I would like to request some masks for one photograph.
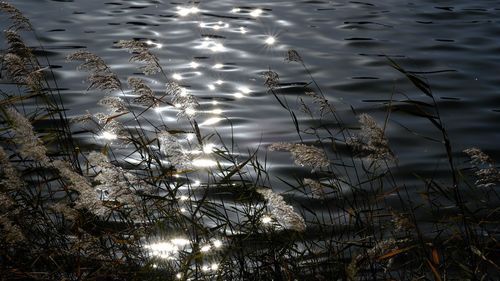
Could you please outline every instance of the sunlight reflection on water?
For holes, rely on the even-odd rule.
[[[277,141],[297,141],[296,130],[287,113],[283,111],[272,95],[266,94],[261,74],[270,69],[278,71],[285,86],[279,91],[291,101],[297,101],[310,87],[310,77],[299,65],[284,62],[284,52],[289,47],[297,49],[329,99],[341,113],[350,112],[352,103],[358,111],[372,111],[384,116],[383,101],[387,99],[399,77],[390,70],[383,56],[390,55],[402,60],[411,55],[412,70],[422,71],[459,70],[455,71],[430,73],[429,78],[439,96],[448,98],[437,100],[444,108],[444,120],[449,119],[448,128],[457,141],[457,147],[477,145],[497,154],[499,148],[487,140],[500,139],[497,124],[499,104],[493,98],[497,93],[497,76],[487,69],[496,69],[490,58],[495,57],[498,49],[497,31],[492,29],[477,30],[477,26],[486,24],[495,12],[486,7],[491,14],[475,14],[465,11],[471,5],[466,1],[455,1],[457,8],[453,18],[442,18],[433,7],[433,1],[425,1],[418,8],[395,1],[376,2],[371,6],[353,2],[309,1],[281,1],[258,6],[246,1],[205,1],[198,6],[176,6],[166,3],[137,10],[124,8],[119,10],[97,1],[93,3],[63,2],[46,2],[51,6],[41,13],[29,8],[24,9],[33,21],[44,23],[39,28],[43,31],[59,29],[63,18],[65,31],[44,33],[43,43],[49,48],[53,64],[63,66],[54,73],[64,78],[61,87],[69,108],[76,115],[95,108],[98,93],[84,94],[83,74],[77,74],[63,59],[67,53],[83,45],[99,54],[122,76],[137,72],[135,65],[127,63],[126,54],[112,48],[112,42],[123,39],[140,38],[150,45],[165,66],[168,77],[185,84],[182,90],[197,96],[203,102],[199,109],[189,107],[184,110],[189,115],[198,114],[200,129],[209,132],[215,129],[229,138],[234,137],[242,150]],[[393,142],[396,151],[410,151],[400,154],[401,170],[411,171],[418,167],[432,167],[436,173],[443,167],[435,168],[432,164],[440,153],[397,127],[390,126],[387,131],[394,132]],[[298,172],[288,157],[272,155],[268,164],[280,176],[286,178]],[[179,120],[174,109],[168,106],[157,106],[155,117],[169,123],[175,129]],[[205,155],[192,161],[193,166],[205,168],[214,167],[218,163]],[[431,135],[429,126],[410,118],[405,123],[427,135]],[[153,77],[148,81],[156,85],[156,93],[164,93],[162,77]],[[117,139],[116,134],[105,131],[97,137],[106,143]],[[153,245],[166,253],[179,246],[172,242],[160,242],[170,244]],[[213,153],[214,146],[197,151],[207,154]],[[75,14],[68,20],[67,14],[82,10],[86,14]],[[268,224],[272,222],[272,217],[264,217],[261,222]],[[25,1],[22,5],[40,5],[35,1]],[[190,185],[197,188],[202,183],[195,179]],[[197,138],[194,134],[187,134],[189,142]],[[110,11],[126,11],[126,14],[114,14]],[[355,119],[347,117],[346,122],[351,125]],[[277,189],[287,189],[277,182]],[[82,85],[79,91],[73,85]],[[478,24],[466,24],[467,20]]]

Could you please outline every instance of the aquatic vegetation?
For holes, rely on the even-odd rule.
[[[491,187],[497,185],[500,181],[500,171],[496,168],[493,160],[484,152],[477,148],[470,148],[462,151],[470,157],[471,163],[476,170],[474,172],[477,179],[475,183],[478,187]]]
[[[188,154],[186,149],[182,145],[179,139],[166,131],[162,132],[158,133],[158,139],[160,143],[160,149],[169,160],[172,165],[180,168],[184,168],[188,169],[191,168],[192,159],[191,155]]]
[[[110,68],[107,65],[102,58],[88,51],[77,51],[67,56],[67,59],[71,61],[82,61],[78,68],[89,72],[88,80],[90,85],[89,85],[88,89],[99,89],[110,93],[121,89],[121,84],[116,74],[112,73]]]
[[[329,161],[325,153],[321,149],[311,146],[303,144],[277,143],[272,144],[268,147],[272,151],[289,151],[292,155],[294,159],[295,164],[301,166],[306,166],[310,167],[314,170],[329,166]]]
[[[19,30],[31,30],[32,28],[30,21],[25,17],[21,11],[14,6],[7,2],[2,1],[1,3],[0,1],[0,11],[9,15],[9,18],[11,22],[11,26],[7,29],[16,31]]]
[[[388,144],[388,141],[382,128],[379,127],[374,119],[370,115],[366,114],[359,115],[359,121],[361,125],[361,129],[358,137],[353,138],[347,141],[358,153],[367,155],[370,158],[374,160],[389,159],[393,157],[393,154]]]
[[[128,83],[132,89],[134,94],[139,95],[139,97],[137,97],[132,101],[135,103],[141,104],[141,105],[149,107],[156,107],[160,105],[160,100],[155,97],[154,92],[144,81],[143,79],[133,77],[129,77],[127,81],[128,81]]]
[[[303,218],[299,214],[294,211],[293,207],[286,203],[281,195],[275,193],[269,189],[257,189],[257,192],[261,194],[266,200],[266,204],[270,209],[270,213],[272,213],[272,217],[277,221],[280,226],[286,229],[291,229],[297,231],[306,231],[306,225]]]
[[[320,182],[309,178],[304,178],[303,182],[304,184],[305,185],[310,187],[312,195],[317,198],[322,198],[325,196],[327,188]]]
[[[32,159],[41,163],[48,163],[49,161],[46,155],[47,154],[47,150],[43,143],[36,135],[34,131],[30,121],[21,114],[15,109],[11,107],[7,107],[9,108],[5,108],[5,114],[7,118],[12,124],[11,128],[14,133],[13,142],[19,146],[19,152],[22,157]]]
[[[122,99],[118,97],[111,96],[107,96],[98,101],[98,104],[107,108],[112,112],[115,113],[119,113],[128,111],[127,107]]]
[[[279,75],[275,72],[270,70],[263,73],[263,76],[265,80],[264,85],[270,89],[274,89],[279,87],[280,82],[279,81]]]
[[[166,85],[166,94],[171,97],[171,102],[176,108],[180,110],[178,116],[184,116],[190,118],[196,116],[197,112],[197,108],[199,104],[195,96],[189,94],[185,88],[180,87],[178,83],[174,82],[168,82]]]
[[[263,72],[260,88],[290,114],[290,124],[295,127],[296,141],[271,143],[267,149],[252,148],[245,152],[235,138],[238,130],[219,108],[205,108],[219,103],[198,93],[191,87],[189,75],[179,72],[166,72],[151,46],[162,46],[150,40],[120,40],[115,46],[126,49],[132,54],[128,62],[137,63],[144,75],[157,75],[149,78],[127,77],[129,90],[124,90],[119,78],[99,55],[83,50],[68,55],[68,60],[81,62],[77,68],[88,72],[89,87],[107,94],[96,103],[106,109],[102,113],[89,108],[68,119],[61,92],[47,78],[51,68],[48,57],[46,67],[37,60],[46,53],[33,51],[17,31],[32,26],[17,8],[5,2],[0,2],[0,12],[8,14],[12,24],[5,33],[7,48],[3,54],[0,76],[13,83],[17,90],[2,86],[0,110],[0,277],[7,280],[160,280],[450,280],[455,279],[494,280],[500,268],[495,258],[498,254],[498,195],[495,189],[500,180],[500,173],[492,158],[476,147],[464,150],[471,160],[474,184],[469,184],[469,175],[461,171],[430,86],[418,74],[405,69],[389,58],[389,64],[419,91],[418,100],[398,100],[393,96],[379,105],[386,115],[383,127],[373,116],[353,109],[349,112],[337,110],[338,102],[318,85],[298,50],[286,51],[284,60],[300,68],[306,82],[294,86],[297,91],[296,106],[285,91],[277,69]],[[412,171],[419,183],[408,185],[401,179],[393,141],[386,134],[386,126],[396,124],[398,110],[430,122],[438,137],[426,137],[441,146],[449,174],[438,179],[425,169]],[[208,85],[210,90],[233,86],[238,92],[227,99],[251,96],[262,91],[256,85],[236,84],[223,77]],[[297,167],[285,167],[284,176],[273,173],[281,167],[273,167],[266,161],[280,154],[272,151],[285,151]],[[174,8],[173,19],[178,20],[201,11],[197,6]],[[264,9],[243,7],[231,10],[255,18],[264,16]],[[232,136],[210,128],[221,121],[229,121]],[[224,48],[221,42],[206,40],[208,51],[219,51]],[[183,65],[199,70],[209,65],[201,60]],[[261,43],[280,45],[273,35]],[[217,62],[213,68],[219,72],[229,65]],[[343,123],[358,118],[358,125]],[[422,220],[422,212],[433,214]]]
[[[296,62],[303,63],[302,57],[300,55],[296,50],[291,49],[287,51],[286,55],[284,60],[287,62]]]
[[[2,192],[7,192],[13,190],[21,189],[26,186],[20,177],[18,172],[13,165],[9,160],[8,155],[4,149],[0,146],[0,164],[2,172],[2,180],[0,181],[2,188]],[[3,195],[4,202],[10,201],[9,196]],[[2,206],[6,206],[8,204],[2,204]]]
[[[144,42],[135,40],[120,40],[116,45],[119,47],[127,49],[133,54],[130,59],[131,62],[140,62],[146,64],[140,67],[145,75],[153,75],[158,73],[162,71],[159,60],[154,54],[149,51],[149,45]]]

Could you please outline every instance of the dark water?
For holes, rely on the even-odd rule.
[[[280,92],[293,104],[304,94],[303,85],[310,82],[310,78],[299,64],[287,63],[283,58],[288,48],[297,50],[328,98],[348,124],[355,125],[356,117],[351,111],[350,105],[359,113],[368,111],[382,123],[385,113],[384,103],[394,91],[394,99],[404,99],[402,93],[416,99],[426,98],[405,80],[402,75],[390,67],[385,56],[389,56],[409,70],[421,72],[431,86],[456,155],[462,157],[461,150],[475,145],[500,160],[500,92],[500,66],[500,3],[496,1],[394,1],[274,1],[210,0],[196,2],[199,12],[183,16],[178,7],[192,7],[188,1],[70,1],[27,0],[13,2],[31,19],[55,69],[69,115],[103,111],[95,105],[103,95],[99,93],[86,93],[85,73],[75,70],[75,64],[65,62],[65,55],[83,47],[101,56],[124,81],[128,75],[139,72],[134,64],[128,62],[129,53],[112,45],[119,40],[136,38],[151,40],[158,47],[154,50],[170,77],[182,76],[180,83],[200,99],[201,111],[198,118],[202,131],[208,133],[214,129],[228,138],[232,122],[235,139],[241,151],[279,141],[297,141],[297,134],[289,115],[263,87],[262,72],[271,69],[280,74],[281,82],[287,85]],[[399,123],[424,136],[440,137],[429,121],[395,112],[387,126],[387,135],[401,167],[397,175],[416,188],[421,184],[409,172],[444,174],[448,168],[443,147],[407,131]],[[287,177],[295,170],[288,155],[270,154],[267,165],[275,175]],[[175,113],[163,111],[160,116],[173,127],[177,127]],[[165,80],[153,76],[150,80],[158,91],[162,91]],[[275,39],[274,44],[267,44],[269,35]],[[286,190],[286,186],[275,185],[276,190]],[[213,125],[204,124],[206,120],[215,121]],[[213,110],[221,110],[223,114],[214,114]],[[261,14],[251,12],[262,8]],[[193,60],[199,65],[193,69]]]

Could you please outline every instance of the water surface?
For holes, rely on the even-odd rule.
[[[431,86],[459,163],[464,159],[461,150],[475,145],[500,160],[500,110],[498,66],[500,62],[500,4],[496,1],[377,1],[276,1],[208,0],[195,3],[199,11],[192,14],[186,9],[194,5],[187,1],[69,1],[27,0],[13,2],[31,19],[57,76],[65,104],[70,116],[104,111],[95,105],[104,93],[86,91],[85,73],[75,70],[75,64],[66,62],[64,57],[73,51],[85,48],[101,56],[124,82],[129,75],[141,75],[125,50],[113,46],[118,40],[133,39],[150,40],[169,77],[177,80],[200,99],[201,111],[197,119],[206,134],[215,130],[228,139],[233,129],[235,140],[242,152],[279,141],[296,142],[298,137],[290,117],[263,85],[262,73],[270,69],[279,73],[283,87],[279,92],[293,105],[303,96],[311,79],[300,64],[285,62],[284,55],[289,48],[297,50],[324,93],[349,126],[356,126],[356,118],[351,109],[372,114],[382,124],[386,111],[385,103],[392,95],[394,99],[403,99],[405,95],[415,99],[425,99],[424,95],[409,84],[401,74],[391,68],[386,56],[392,58],[409,70],[419,72]],[[410,132],[406,128],[424,136],[439,138],[439,133],[426,119],[393,112],[386,131],[400,167],[396,174],[417,192],[423,184],[410,173],[433,174],[437,177],[450,178],[442,144],[431,142]],[[308,171],[294,167],[289,155],[271,152],[266,160],[272,174],[286,179],[307,175]],[[147,118],[167,121],[171,128],[179,126],[175,113],[166,110]],[[165,81],[160,76],[147,78],[159,93],[163,90]],[[272,178],[274,190],[284,191],[289,188]]]

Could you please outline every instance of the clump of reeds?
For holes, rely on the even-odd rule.
[[[361,125],[360,134],[359,132],[358,136],[347,141],[359,154],[365,155],[374,160],[392,159],[394,156],[389,146],[388,141],[386,137],[383,129],[379,127],[374,118],[367,114],[361,114],[359,117],[359,121]]]
[[[479,149],[477,148],[470,148],[463,151],[465,153],[470,157],[472,166],[475,170],[475,175],[477,179],[475,183],[478,187],[491,187],[497,185],[500,181],[500,172],[495,166],[493,159],[488,155]]]
[[[347,275],[349,280],[353,281],[358,280],[357,277],[362,267],[366,265],[370,262],[376,262],[380,261],[384,262],[384,256],[391,252],[397,250],[399,245],[407,241],[405,240],[398,240],[391,238],[377,242],[375,245],[364,252],[359,254],[354,257],[348,266],[346,270]],[[386,271],[392,263],[392,259],[387,259],[386,264]]]
[[[176,108],[180,110],[178,116],[184,116],[190,118],[196,116],[197,112],[197,108],[199,104],[195,96],[191,95],[186,89],[181,87],[178,83],[174,82],[170,82],[166,84],[166,94],[171,97],[171,102]]]
[[[319,181],[308,178],[304,178],[303,182],[304,184],[305,185],[310,187],[313,197],[320,198],[324,198],[326,194],[326,186]]]
[[[122,89],[120,81],[116,75],[111,70],[107,65],[102,58],[88,51],[77,51],[67,56],[67,59],[71,61],[82,61],[78,68],[89,72],[88,80],[90,83],[88,90],[93,88],[102,90],[108,93]]]
[[[112,96],[105,97],[97,103],[109,109],[107,113],[86,114],[74,118],[73,122],[96,122],[105,138],[113,139],[124,135],[124,125],[116,119],[124,113],[134,115],[134,120],[126,123],[131,153],[123,157],[113,157],[115,146],[110,140],[98,151],[88,151],[71,142],[65,150],[58,151],[52,147],[61,134],[72,134],[64,125],[54,133],[37,133],[30,120],[43,119],[43,115],[23,114],[12,105],[2,107],[3,122],[0,151],[0,259],[6,264],[0,268],[2,278],[11,279],[18,274],[44,280],[113,278],[123,280],[131,279],[240,280],[308,280],[314,277],[319,280],[418,279],[468,278],[485,279],[498,267],[493,259],[495,239],[487,225],[495,210],[483,221],[460,200],[460,193],[441,188],[433,179],[426,179],[426,188],[436,190],[463,212],[460,218],[441,216],[440,198],[429,192],[422,192],[437,219],[430,224],[440,233],[437,237],[420,227],[416,214],[425,204],[413,199],[407,188],[392,175],[397,167],[389,167],[385,161],[375,162],[388,167],[381,173],[353,156],[366,156],[373,160],[394,159],[385,130],[368,114],[359,115],[361,129],[357,135],[344,124],[308,70],[301,55],[296,50],[288,50],[284,61],[301,63],[316,88],[304,87],[304,94],[320,110],[319,118],[309,109],[312,125],[306,129],[285,99],[278,97],[279,74],[270,70],[264,73],[264,84],[290,114],[300,139],[297,143],[274,143],[268,149],[290,152],[296,165],[314,170],[306,175],[293,172],[286,175],[297,180],[296,184],[279,177],[280,187],[290,187],[294,192],[287,193],[294,197],[299,190],[310,190],[313,196],[294,208],[267,185],[272,177],[255,152],[246,159],[234,151],[234,145],[211,151],[218,160],[212,170],[194,168],[191,143],[183,138],[184,134],[194,132],[200,147],[210,139],[195,121],[199,101],[184,87],[167,79],[165,93],[171,100],[164,103],[143,79],[132,77],[127,80],[136,98],[131,101],[150,108],[165,103],[179,109],[179,116],[188,117],[191,129],[178,129],[168,123],[156,124],[153,120],[140,119],[127,104],[128,100]],[[43,83],[43,70],[16,30],[32,28],[26,18],[12,5],[0,1],[0,11],[8,13],[14,25],[5,34],[9,48],[3,58],[3,70],[12,81],[42,96],[50,94],[50,86]],[[67,58],[82,62],[78,68],[90,72],[90,88],[109,93],[122,90],[119,79],[99,56],[87,51],[78,51]],[[163,73],[159,59],[151,52],[149,43],[137,40],[121,40],[117,45],[133,53],[130,61],[142,63],[141,70],[147,75]],[[468,149],[478,186],[490,187],[498,184],[500,176],[492,159],[478,149]],[[433,98],[429,87],[413,73],[396,68],[429,97]],[[442,133],[450,156],[451,147],[439,117],[427,116]],[[395,197],[404,211],[392,210],[391,200]],[[336,188],[340,181],[337,196],[328,196],[327,190]],[[325,120],[327,110],[336,123],[334,128],[329,127],[331,119]],[[446,238],[442,229],[460,229]],[[144,130],[141,120],[154,128],[150,131]],[[430,242],[438,244],[444,242],[438,252]],[[1,104],[16,103],[14,99],[2,100]],[[63,112],[67,109],[53,107],[52,111]],[[453,189],[458,191],[458,182],[454,178]],[[326,152],[336,154],[331,162]],[[304,144],[303,135],[314,145]],[[357,154],[344,146],[347,142]]]
[[[105,215],[108,211],[99,198],[97,192],[88,179],[73,170],[71,166],[68,162],[59,160],[54,160],[51,164],[58,172],[64,181],[68,183],[68,188],[78,192],[78,197],[76,201],[76,207],[87,210],[99,216]]]
[[[42,88],[41,84],[42,74],[40,69],[29,67],[27,63],[23,58],[16,54],[12,53],[8,53],[3,56],[3,67],[6,69],[8,77],[16,83],[28,86],[28,88],[34,92],[38,92]]]
[[[306,230],[306,225],[304,220],[301,215],[300,215],[294,211],[293,207],[289,205],[284,201],[283,196],[273,192],[271,189],[265,189],[261,188],[256,191],[263,196],[266,201],[266,206],[269,208],[273,218],[277,221],[280,226],[286,229],[290,229],[301,232]]]
[[[285,61],[288,62],[296,62],[303,63],[302,57],[300,55],[296,50],[291,49],[289,50],[288,50],[285,56]]]
[[[147,85],[143,79],[132,77],[128,77],[128,83],[132,89],[133,93],[140,96],[134,99],[133,102],[144,106],[151,107],[156,107],[160,105],[160,99],[156,98],[152,89]]]
[[[130,59],[131,62],[139,62],[144,64],[140,68],[145,75],[152,75],[156,74],[160,72],[162,68],[161,68],[159,60],[154,54],[149,51],[149,45],[144,42],[136,40],[120,40],[116,45],[121,48],[128,49],[132,55]]]
[[[12,24],[9,28],[11,30],[15,30],[15,31],[23,29],[26,30],[31,30],[32,26],[29,20],[25,17],[21,11],[14,6],[6,2],[2,1],[1,3],[0,1],[0,11],[7,13]]]
[[[12,221],[9,217],[15,215],[19,212],[16,200],[10,195],[14,194],[20,190],[23,190],[26,186],[25,182],[20,177],[19,173],[9,160],[8,155],[4,149],[0,145],[0,176],[2,177],[0,181],[0,226],[2,229],[2,233],[0,236],[0,240],[5,240],[7,243],[12,244],[23,242],[25,238],[19,226]]]
[[[314,170],[316,170],[329,166],[330,163],[324,151],[316,147],[303,144],[281,143],[275,143],[269,146],[270,151],[289,151],[292,155],[293,158],[296,165],[310,167]]]
[[[19,152],[21,156],[27,159],[32,159],[38,162],[43,163],[48,163],[49,161],[47,154],[47,149],[41,140],[35,134],[31,122],[27,119],[15,109],[12,107],[5,108],[5,112],[7,119],[12,123],[11,128],[14,133],[13,142],[19,146]]]
[[[98,104],[105,107],[113,113],[119,113],[126,112],[128,111],[127,106],[126,107],[124,100],[119,97],[111,96],[107,96],[98,101]]]
[[[271,89],[275,89],[279,87],[280,86],[279,75],[275,72],[270,70],[268,71],[267,71],[262,74],[264,78],[264,84],[267,88]]]
[[[26,63],[32,63],[33,61],[34,56],[31,50],[25,43],[22,39],[18,32],[11,30],[7,30],[3,32],[9,46],[7,50],[8,50],[8,53],[17,55],[22,60]]]
[[[191,156],[183,146],[178,138],[167,131],[159,132],[157,136],[160,144],[160,149],[169,160],[172,165],[180,169],[188,169],[192,167],[191,163],[193,159]]]
[[[98,152],[91,152],[88,156],[88,162],[98,174],[93,179],[99,183],[93,188],[100,193],[103,200],[119,202],[123,206],[131,207],[136,205],[136,200],[134,187],[138,189],[138,180],[134,175],[111,163],[106,155]]]

